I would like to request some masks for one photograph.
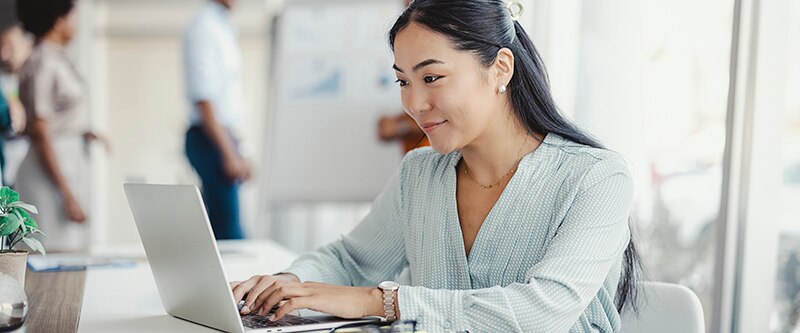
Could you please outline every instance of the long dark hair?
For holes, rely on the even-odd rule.
[[[514,74],[508,85],[508,89],[513,110],[530,135],[554,133],[574,142],[593,147],[605,149],[600,143],[564,117],[559,111],[551,95],[547,74],[540,56],[528,35],[519,23],[512,19],[510,11],[503,0],[414,0],[396,21],[389,33],[389,44],[393,50],[396,34],[414,22],[446,37],[458,50],[471,52],[483,66],[488,67],[494,63],[499,50],[504,47],[510,49],[514,55]],[[636,309],[637,281],[641,268],[639,256],[631,232],[631,238],[624,254],[624,267],[617,289],[616,309],[621,312],[627,304]]]

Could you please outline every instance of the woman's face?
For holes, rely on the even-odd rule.
[[[77,12],[74,8],[65,15],[57,20],[54,28],[55,32],[59,35],[61,40],[63,40],[66,45],[74,38],[77,26]]]
[[[22,65],[30,53],[32,45],[31,41],[25,37],[21,27],[15,26],[1,33],[0,34],[0,68],[9,73],[16,73],[17,71]]]
[[[498,86],[498,79],[493,66],[488,69],[481,65],[472,53],[457,50],[452,47],[450,41],[442,35],[431,31],[416,23],[411,23],[397,34],[394,43],[395,70],[401,90],[401,99],[405,110],[425,132],[435,150],[444,154],[463,148],[479,138],[497,115],[500,98],[497,92]]]

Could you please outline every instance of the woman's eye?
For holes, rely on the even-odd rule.
[[[440,76],[425,76],[424,78],[424,82],[427,83],[432,83],[436,81],[442,77]]]
[[[399,84],[400,87],[406,86],[408,84],[407,81],[399,79],[398,78],[395,82]]]

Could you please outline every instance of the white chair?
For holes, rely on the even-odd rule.
[[[621,333],[705,333],[704,315],[701,303],[695,293],[682,285],[658,282],[640,282],[639,287],[639,311],[638,315],[627,306],[621,317],[622,326]]]

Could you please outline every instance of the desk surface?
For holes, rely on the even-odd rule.
[[[84,296],[78,332],[219,332],[214,330],[169,316],[163,309],[149,265],[143,259],[133,268],[93,269],[87,270]],[[296,258],[296,254],[270,241],[220,241],[219,246],[228,280],[243,280],[253,275],[273,273],[285,268]],[[108,255],[120,249],[106,248],[92,251]],[[144,258],[144,252],[140,248],[132,252]],[[119,251],[129,257],[131,252]]]
[[[73,332],[77,331],[84,289],[85,271],[59,272],[42,272],[38,273],[27,271],[25,281],[25,291],[29,301],[29,309],[24,331],[29,333],[48,332]]]

